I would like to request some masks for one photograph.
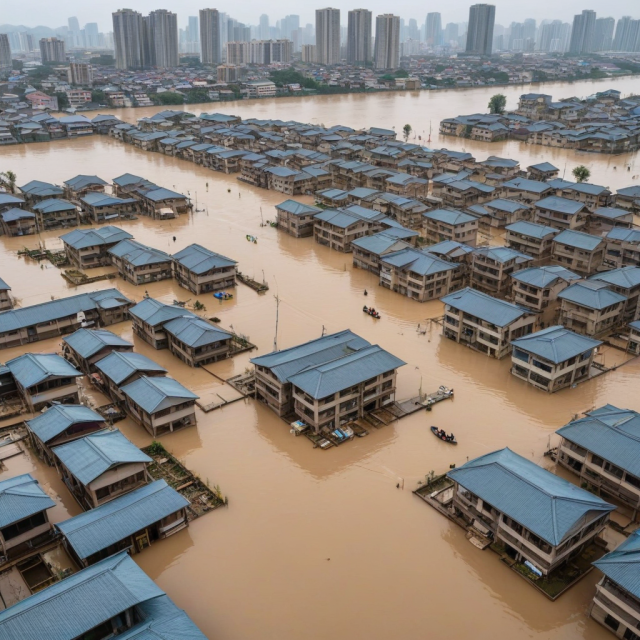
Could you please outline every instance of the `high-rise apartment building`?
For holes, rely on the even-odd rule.
[[[612,16],[605,18],[597,18],[595,24],[594,47],[593,51],[610,51],[612,48],[615,24],[615,20]]]
[[[65,44],[63,40],[53,37],[49,38],[44,38],[39,41],[41,56],[43,64],[62,62],[66,62]]]
[[[583,10],[582,13],[574,16],[571,38],[569,49],[570,54],[578,55],[593,52],[595,43],[595,31],[596,15],[595,11],[589,10]]]
[[[337,64],[340,60],[340,10],[332,8],[316,9],[316,62],[320,64],[327,65]]]
[[[359,65],[364,66],[372,60],[372,12],[366,9],[356,9],[348,12],[347,60],[349,64]]]
[[[133,69],[143,67],[145,62],[143,58],[143,18],[141,14],[130,9],[122,9],[112,13],[113,25],[113,34],[116,64],[116,68],[121,69]]]
[[[262,14],[259,19],[258,35],[260,40],[265,40],[269,39],[270,31],[269,16],[265,14]]]
[[[71,62],[68,71],[68,82],[73,85],[90,86],[93,84],[93,73],[91,64]]]
[[[384,14],[376,17],[376,30],[374,60],[374,65],[376,69],[397,69],[399,65],[400,41],[400,18],[392,14]]]
[[[252,40],[254,41],[236,42],[227,42],[226,47],[226,59],[228,65],[234,65],[238,66],[250,64],[259,64],[266,65],[274,63],[280,63],[287,64],[292,61],[293,53],[293,43],[289,40]]]
[[[466,46],[466,52],[479,55],[492,55],[493,35],[495,20],[495,6],[487,4],[478,4],[470,6]]]
[[[431,47],[434,47],[442,44],[442,29],[441,14],[437,12],[427,13],[425,33],[426,44]]]
[[[314,63],[316,60],[316,46],[309,44],[303,44],[301,47],[301,62],[306,63]]]
[[[444,42],[448,45],[458,40],[459,34],[459,27],[457,23],[448,23],[445,28],[444,33]]]
[[[10,44],[8,35],[2,33],[0,36],[0,69],[9,68],[12,66],[12,57]]]
[[[199,11],[200,23],[200,33],[201,63],[207,65],[216,65],[221,63],[221,24],[219,11],[215,9],[203,9]],[[225,43],[228,38],[225,37]]]
[[[613,43],[613,50],[623,52],[636,52],[640,51],[640,20],[635,20],[629,16],[624,16],[618,20],[615,32],[615,37]]]
[[[174,68],[179,65],[178,44],[178,36],[177,15],[167,10],[156,10],[149,13],[149,27],[150,47],[153,59],[152,66],[160,68]]]
[[[89,48],[97,48],[100,46],[99,39],[99,31],[98,24],[94,22],[85,24],[84,30],[84,34],[85,46]]]

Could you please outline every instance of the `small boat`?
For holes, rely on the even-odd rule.
[[[380,319],[381,317],[379,313],[373,308],[369,308],[366,306],[363,307],[363,312],[367,314],[376,319]]]
[[[217,292],[212,295],[217,299],[222,300],[229,300],[233,298],[233,295],[227,292]]]
[[[443,436],[443,432],[435,426],[431,426],[431,432],[439,439],[449,444],[458,445],[457,441],[453,435],[450,436],[445,433]]]

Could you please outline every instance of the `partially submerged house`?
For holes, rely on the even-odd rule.
[[[511,285],[510,275],[525,267],[534,259],[528,255],[507,247],[479,247],[471,254],[470,283],[473,288],[495,296],[504,296],[510,291]]]
[[[594,356],[602,342],[573,332],[561,326],[553,326],[512,341],[512,374],[545,391],[552,393],[586,380],[590,377]]]
[[[410,248],[410,244],[394,236],[383,231],[373,235],[362,237],[352,241],[353,263],[354,267],[361,268],[371,272],[379,276],[381,268],[381,259],[386,255],[403,249]]]
[[[83,175],[81,174],[64,182],[65,197],[73,199],[78,199],[91,192],[104,193],[107,182],[95,175]]]
[[[453,482],[453,506],[458,516],[481,531],[492,534],[495,543],[503,545],[510,556],[520,563],[529,562],[543,575],[547,575],[580,553],[593,542],[606,526],[614,506],[544,469],[527,459],[506,448],[472,460],[446,474]]]
[[[599,273],[595,275],[591,276],[590,280],[606,283],[610,290],[625,297],[626,301],[624,312],[624,321],[629,322],[640,319],[640,267],[628,266]]]
[[[525,221],[519,221],[506,226],[505,242],[507,247],[526,254],[537,260],[546,259],[551,255],[552,247],[552,240],[560,232],[556,228]]]
[[[572,283],[581,279],[579,275],[561,266],[553,266],[529,267],[511,274],[512,285],[511,298],[515,303],[539,312],[557,302],[558,294]]]
[[[320,213],[322,209],[314,206],[302,203],[292,199],[289,199],[275,206],[277,213],[277,224],[278,228],[297,238],[308,237],[313,236],[314,226],[314,218],[316,214]]]
[[[83,375],[58,354],[41,354],[27,353],[8,361],[6,365],[11,372],[16,382],[18,391],[29,411],[34,412],[54,403],[73,404],[79,404],[79,391],[77,379]]]
[[[24,554],[50,541],[52,537],[53,528],[48,518],[47,510],[55,506],[55,502],[46,494],[37,481],[29,474],[24,474],[0,481],[0,571],[5,562],[14,560]]]
[[[93,222],[98,223],[114,220],[121,217],[129,217],[139,209],[139,201],[134,198],[122,198],[104,193],[90,192],[79,199],[82,212]]]
[[[564,267],[583,276],[587,276],[596,272],[601,268],[604,257],[606,244],[603,238],[574,230],[566,230],[561,232],[552,239],[552,247],[551,262]]]
[[[96,363],[113,351],[133,351],[133,344],[111,332],[105,329],[80,329],[63,339],[63,356],[88,375],[94,373]]]
[[[585,205],[578,201],[556,196],[550,196],[540,200],[535,203],[535,220],[537,223],[550,226],[560,230],[580,230],[586,225],[587,217],[587,211]]]
[[[154,437],[196,424],[195,405],[198,396],[170,377],[149,377],[143,376],[120,389],[125,398],[125,407],[130,416],[150,433]]]
[[[454,240],[471,246],[475,246],[477,242],[478,224],[478,218],[463,212],[449,209],[434,209],[423,214],[423,226],[424,236],[428,244],[435,244],[443,241]]]
[[[134,555],[156,542],[173,534],[188,526],[186,510],[190,502],[161,479],[131,491],[95,508],[64,521],[56,524],[56,529],[62,534],[66,548],[80,566],[89,566],[128,548]]]
[[[36,215],[32,212],[17,208],[11,208],[0,213],[0,219],[2,227],[2,232],[6,235],[11,237],[18,236],[32,235],[36,233],[37,228],[36,219]]]
[[[108,254],[111,256],[112,262],[117,269],[120,276],[135,286],[172,278],[172,259],[170,255],[157,249],[142,244],[132,239],[125,239],[108,250]]]
[[[194,243],[173,255],[173,274],[179,285],[197,295],[232,287],[236,286],[236,266],[237,262]]]
[[[443,297],[441,301],[445,304],[443,328],[443,335],[459,343],[467,344],[473,348],[498,359],[507,355],[511,350],[511,340],[531,334],[537,323],[536,314],[528,309],[490,296],[474,289],[468,287]]]
[[[51,466],[56,466],[52,448],[80,438],[105,428],[105,419],[98,413],[83,405],[66,405],[56,404],[30,420],[26,421],[27,427],[33,448],[40,457]]]
[[[56,228],[78,226],[79,222],[78,206],[64,199],[56,199],[44,199],[31,207],[36,216],[37,227],[41,232]]]
[[[199,318],[194,314],[181,306],[165,304],[152,298],[144,298],[141,302],[131,308],[130,313],[132,321],[133,332],[158,350],[168,348],[168,338],[164,329],[165,324],[174,319],[186,317]]]
[[[625,266],[640,266],[640,229],[628,229],[616,227],[607,233],[606,240],[607,244],[605,258],[605,265],[617,268]]]
[[[71,264],[80,269],[85,269],[111,265],[111,258],[108,251],[123,240],[134,238],[131,234],[115,226],[104,226],[104,227],[84,229],[76,229],[60,236],[68,259]]]
[[[232,334],[210,323],[203,318],[191,317],[182,317],[171,320],[164,325],[164,330],[168,338],[168,349],[176,356],[191,367],[196,367],[212,363],[230,356],[231,352]]]
[[[109,430],[105,429],[85,436],[79,439],[55,447],[53,451],[60,474],[67,487],[83,509],[92,509],[149,482],[150,478],[145,467],[153,460],[132,443],[118,430]]]
[[[0,278],[0,312],[13,308],[13,301],[10,295],[11,288],[4,280]]]

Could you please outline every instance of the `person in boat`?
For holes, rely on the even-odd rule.
[[[368,294],[367,290],[365,288],[364,293],[364,295],[367,296]]]
[[[366,305],[364,306],[363,307],[363,311],[366,313],[370,312],[369,311],[368,307]]]
[[[453,431],[450,435],[450,440],[451,442],[455,441],[455,437],[453,433]]]

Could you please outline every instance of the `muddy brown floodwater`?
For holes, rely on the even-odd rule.
[[[120,223],[140,241],[173,253],[195,241],[234,258],[243,272],[269,282],[270,292],[261,296],[239,283],[234,300],[222,303],[202,295],[208,316],[218,315],[223,325],[248,335],[263,354],[274,348],[275,294],[281,296],[278,347],[283,348],[347,327],[407,361],[398,376],[398,398],[405,398],[446,385],[455,389],[456,398],[329,451],[314,450],[306,439],[290,436],[287,426],[263,406],[247,399],[208,414],[198,413],[198,426],[163,438],[162,443],[202,478],[220,486],[230,505],[194,521],[190,527],[133,557],[212,640],[279,640],[465,638],[609,638],[609,633],[585,616],[599,575],[594,571],[553,604],[487,552],[481,552],[466,541],[464,533],[410,493],[424,475],[505,446],[540,463],[555,430],[577,413],[606,402],[639,410],[637,360],[579,387],[549,396],[510,376],[508,360],[497,362],[440,337],[437,327],[419,335],[417,325],[442,314],[441,303],[419,304],[378,287],[374,275],[351,269],[351,255],[338,254],[307,239],[294,239],[260,222],[274,217],[273,205],[285,199],[281,194],[260,190],[181,160],[144,152],[97,135],[91,138],[0,149],[0,170],[15,170],[19,185],[36,178],[59,183],[79,173],[94,173],[108,180],[128,171],[197,198],[202,211],[162,224],[144,218]],[[215,105],[225,112],[359,126],[411,123],[423,129],[443,116],[482,110],[492,91],[433,93]],[[55,231],[39,237],[0,238],[0,276],[8,281],[22,306],[113,284],[138,301],[146,290],[119,280],[72,288],[51,265],[18,258],[17,249],[44,241],[51,247],[61,246]],[[573,154],[508,143],[474,148],[480,158],[493,153],[528,160],[581,161],[591,166],[595,180],[617,188],[623,162],[637,160]],[[136,350],[167,366],[173,376],[204,398],[235,394],[204,371],[190,369],[167,351],[155,351],[132,335],[130,322],[109,328],[134,341]],[[51,519],[58,521],[79,510],[54,473],[26,455],[10,459],[0,478],[31,471],[58,500]],[[631,93],[636,81],[624,80],[613,83],[579,83],[538,88],[557,95],[586,95],[606,85]],[[149,294],[166,302],[195,299],[172,280],[147,285]],[[209,367],[223,378],[242,372],[249,364],[249,353]],[[456,449],[435,441],[429,430],[431,423],[454,431],[460,443]],[[128,419],[118,425],[139,446],[151,439]],[[364,288],[383,319],[377,322],[361,313]],[[38,351],[59,350],[58,339],[32,345]],[[85,398],[99,405],[107,401],[87,388]],[[0,354],[3,362],[22,351],[14,348]],[[460,140],[448,139],[445,146],[461,149]],[[507,89],[511,103],[522,88]],[[245,234],[258,236],[258,244],[247,243]],[[141,117],[142,110],[119,115]]]

